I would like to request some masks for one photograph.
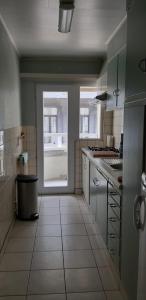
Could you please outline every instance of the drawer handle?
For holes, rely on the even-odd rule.
[[[93,181],[94,184],[97,188],[99,185],[99,180],[96,178],[94,178]]]
[[[115,204],[111,203],[108,205],[112,208],[114,208],[119,207]]]
[[[108,236],[110,237],[108,238],[115,239],[117,238],[115,234],[109,234]]]
[[[108,193],[110,194],[108,195],[118,195],[118,196],[120,195],[116,192],[112,191]]]
[[[109,221],[113,223],[117,222],[117,219],[113,217],[111,217],[110,216]]]
[[[109,253],[112,255],[116,255],[116,251],[113,249],[109,249]]]

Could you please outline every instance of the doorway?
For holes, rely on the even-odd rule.
[[[75,92],[79,92],[75,87],[59,85],[60,86],[42,85],[37,85],[37,144],[38,164],[39,186],[39,194],[74,193],[74,142],[78,137],[78,117],[77,113],[79,109],[78,101],[79,97],[75,97]]]

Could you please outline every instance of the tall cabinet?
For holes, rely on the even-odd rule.
[[[126,88],[126,101],[129,102],[137,100],[143,98],[146,94],[146,40],[145,36],[146,20],[146,0],[127,0],[127,53]]]
[[[107,70],[107,85],[108,97],[106,106],[107,110],[111,110],[115,109],[122,108],[124,107],[125,95],[125,76],[126,56],[126,50],[125,48],[121,50],[118,55],[117,55],[108,63]]]

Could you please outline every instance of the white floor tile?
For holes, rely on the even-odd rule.
[[[7,253],[10,252],[29,252],[33,251],[34,242],[34,238],[11,238],[8,242],[5,252]]]
[[[66,295],[64,294],[53,294],[49,295],[35,295],[29,296],[28,295],[27,300],[66,300]]]
[[[63,250],[78,250],[87,249],[87,250],[91,249],[90,243],[88,237],[86,236],[63,236]]]
[[[97,235],[93,235],[89,236],[89,237],[92,248],[93,249],[106,249],[106,246],[101,236],[99,235],[95,236]]]
[[[110,268],[106,267],[102,267],[104,268],[99,268],[99,271],[103,286],[105,291],[119,290],[119,283],[116,279],[113,273]]]
[[[87,234],[84,224],[72,224],[68,225],[62,225],[62,235],[66,236],[71,235],[69,236],[74,235],[85,235]]]
[[[24,296],[7,296],[3,297],[0,297],[0,300],[26,300],[26,297]]]
[[[84,222],[83,218],[81,214],[62,214],[61,217],[61,224],[79,224],[84,223]]]
[[[118,291],[113,291],[111,292],[106,292],[106,294],[107,300],[124,300],[120,292]]]
[[[47,215],[43,216],[45,215],[40,215],[38,222],[39,227],[41,225],[59,225],[60,223],[60,215],[49,215],[49,216]]]
[[[0,296],[9,295],[26,295],[28,280],[29,276],[29,272],[24,271],[22,272],[0,272]]]
[[[64,271],[62,270],[42,270],[40,271],[31,271],[30,275],[30,279],[28,289],[28,294],[39,294],[58,293],[63,293],[65,292],[64,275]]]
[[[76,207],[72,206],[61,206],[60,209],[61,214],[81,214],[81,211],[79,207],[77,206],[78,207],[74,206]]]
[[[19,270],[23,271],[28,270],[30,269],[32,254],[30,253],[5,253],[2,258],[2,259],[0,263],[0,271],[19,271]]]
[[[17,238],[34,237],[36,232],[36,226],[30,225],[31,226],[23,225],[15,225],[10,235],[12,237]]]
[[[50,251],[48,252],[35,252],[33,255],[32,264],[31,269],[33,270],[50,269],[62,269],[63,267],[63,255],[61,251]]]
[[[61,236],[61,229],[60,225],[41,225],[43,226],[38,226],[36,234],[36,236],[55,236],[53,237],[57,236],[55,237]]]
[[[96,263],[95,262],[94,257],[91,250],[75,250],[71,251],[64,251],[64,264],[65,268],[85,268],[96,267]]]
[[[104,292],[88,292],[84,293],[79,293],[67,294],[67,300],[106,300],[106,296],[105,296]]]
[[[46,251],[53,250],[51,251],[55,250],[54,251],[62,250],[62,244],[61,237],[37,237],[35,241],[35,245],[34,250],[37,251]]]
[[[54,207],[56,208],[50,207],[45,208],[47,207],[41,207],[40,210],[39,214],[40,212],[40,216],[43,215],[56,215],[60,213],[59,211],[59,207]]]
[[[108,267],[110,264],[109,254],[108,254],[106,249],[95,249],[97,250],[93,250],[96,261],[98,267]]]
[[[77,292],[99,291],[103,290],[102,289],[102,286],[98,272],[96,268],[91,268],[89,269],[66,269],[65,271],[66,285],[67,291],[68,293]]]

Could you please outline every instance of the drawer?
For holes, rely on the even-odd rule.
[[[120,219],[120,213],[121,209],[118,205],[117,202],[116,202],[111,198],[108,199],[108,204],[109,208],[111,208],[116,216]]]
[[[116,254],[114,255],[118,255],[119,257],[120,251],[120,239],[115,235],[117,234],[108,234],[108,246],[109,252],[112,251]]]
[[[116,233],[119,237],[120,235],[120,227],[121,223],[120,225],[120,220],[116,215],[113,210],[109,205],[108,207],[108,228],[112,226],[114,233]]]
[[[116,254],[113,252],[115,251],[109,250],[109,253],[114,264],[114,265],[118,272],[120,272],[120,257]]]
[[[109,191],[108,189],[108,199],[111,199],[117,203],[120,208],[121,204],[121,196],[115,191],[110,189]]]

